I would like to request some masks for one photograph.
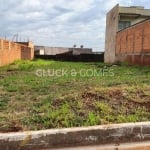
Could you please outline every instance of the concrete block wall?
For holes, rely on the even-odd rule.
[[[0,66],[8,65],[9,64],[15,61],[15,60],[28,59],[33,59],[34,55],[34,49],[31,48],[31,47],[17,43],[11,42],[7,40],[0,39]]]
[[[20,60],[21,53],[20,49],[20,45],[19,45],[15,43],[9,42],[10,41],[0,39],[0,66],[3,66],[11,63],[15,61],[16,60]]]
[[[146,65],[150,66],[150,19],[145,21],[130,27],[121,31],[117,33],[116,38],[116,56],[118,61],[126,61],[132,64]]]

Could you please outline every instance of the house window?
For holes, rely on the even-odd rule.
[[[119,21],[119,28],[118,26],[119,30],[120,30],[124,29],[130,26],[131,26],[131,22],[129,21]]]

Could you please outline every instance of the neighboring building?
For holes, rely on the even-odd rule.
[[[69,48],[69,51],[73,52],[72,53],[72,55],[76,55],[87,54],[93,54],[93,53],[91,48]]]
[[[53,55],[62,54],[70,51],[69,50],[68,48],[59,47],[55,47],[41,46],[36,46],[34,47],[35,49],[35,54],[38,55],[43,55],[44,52],[44,55]]]
[[[17,60],[28,59],[28,60],[32,60],[34,57],[34,46],[32,42],[14,42],[6,40],[0,38],[0,66],[8,65],[8,64],[12,63]]]
[[[45,53],[44,49],[40,49],[36,51],[35,50],[35,55],[45,55]]]
[[[74,48],[58,47],[54,47],[40,46],[36,46],[34,47],[35,51],[35,55],[53,55],[64,54],[68,54],[66,53],[73,55],[88,54],[92,54],[92,49],[88,48]]]
[[[106,63],[114,63],[118,61],[119,61],[117,56],[116,53],[116,40],[117,32],[124,29],[134,25],[149,18],[150,16],[150,10],[148,9],[144,9],[144,7],[138,6],[126,7],[122,7],[117,4],[111,11],[107,13],[106,24],[106,29],[105,46],[105,54],[104,58]]]
[[[34,57],[34,43],[30,41],[26,42],[14,42],[21,45],[22,45],[21,54],[21,59],[29,59],[30,60],[31,58],[31,61]],[[26,47],[28,48],[25,48]]]

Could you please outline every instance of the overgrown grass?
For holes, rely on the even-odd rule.
[[[58,62],[42,60],[35,60],[33,61],[17,61],[11,65],[0,68],[0,131],[3,132],[25,130],[30,130],[67,127],[95,125],[127,122],[146,121],[150,120],[150,67],[130,66],[125,64],[119,65],[107,65],[103,63]],[[59,75],[58,76],[50,74],[50,77],[47,71],[59,71]],[[60,76],[60,69],[61,70],[66,70],[67,74]],[[91,75],[91,70],[95,71],[95,75]],[[80,70],[84,70],[82,74]],[[84,73],[89,70],[87,74]]]

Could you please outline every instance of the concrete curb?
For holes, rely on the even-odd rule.
[[[21,132],[15,133],[0,133],[0,149],[3,150],[31,150],[38,149],[66,147],[75,146],[103,144],[117,144],[127,142],[127,143],[138,142],[146,141],[150,140],[150,122],[140,122],[138,123],[133,123],[117,124],[107,125],[95,126],[87,127],[71,128],[59,129],[55,129],[36,131]]]
[[[53,149],[43,149],[46,150],[150,150],[150,141],[145,141],[147,142],[143,142],[129,143],[123,143],[116,145],[112,144],[102,145],[98,145],[86,146],[72,147]]]

